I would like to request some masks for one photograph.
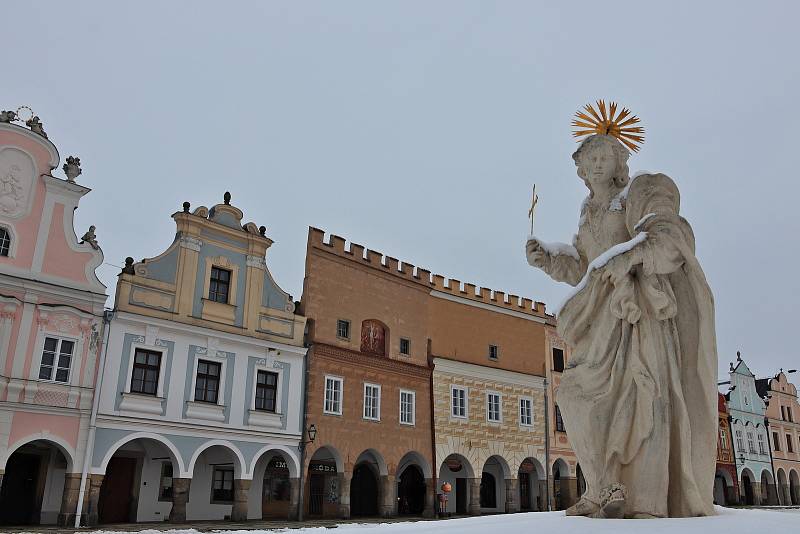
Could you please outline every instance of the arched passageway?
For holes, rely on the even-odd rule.
[[[351,515],[354,517],[378,516],[379,487],[378,475],[372,466],[365,462],[357,464],[354,468],[352,479],[350,486],[351,494]]]
[[[539,511],[546,510],[545,494],[546,490],[543,476],[544,472],[540,464],[536,459],[526,458],[520,465],[518,471],[518,482],[520,498],[520,511]]]
[[[554,462],[552,470],[553,488],[553,510],[563,510],[569,507],[572,503],[572,492],[570,487],[572,480],[569,476],[569,470],[567,464],[563,459],[559,458]]]
[[[181,464],[168,442],[162,442],[152,438],[140,437],[120,443],[110,449],[107,459],[103,462],[104,474],[92,476],[102,479],[98,494],[98,501],[95,512],[90,504],[87,511],[92,517],[86,519],[90,523],[108,524],[147,521],[162,521],[168,518],[175,520],[185,520],[185,502],[188,490],[188,481],[184,484],[176,482],[181,472]],[[176,507],[172,506],[176,496],[183,501]]]
[[[7,459],[0,489],[0,526],[21,525],[33,525],[64,524],[74,516],[80,474],[71,473],[72,461],[69,451],[58,444],[45,440],[38,439],[26,443],[15,448]]]
[[[717,469],[715,473],[714,488],[714,503],[722,506],[734,504],[738,504],[738,500],[736,495],[734,482],[731,474],[728,470],[724,469]]]
[[[756,494],[754,486],[754,479],[752,473],[748,469],[744,469],[741,475],[742,504],[748,505],[752,505],[756,504]]]
[[[299,469],[292,456],[281,450],[271,449],[260,454],[256,459],[253,469],[253,482],[251,486],[249,497],[249,518],[262,519],[296,519],[298,514],[299,494]]]
[[[800,476],[797,470],[792,469],[789,474],[789,482],[790,494],[791,500],[793,505],[800,505]]]
[[[482,469],[480,485],[480,505],[481,513],[499,513],[510,511],[515,507],[513,500],[514,495],[507,495],[507,490],[512,482],[508,465],[504,458],[498,455],[492,455],[485,462]]]
[[[398,481],[398,515],[422,515],[425,508],[426,488],[426,482],[421,469],[415,465],[408,465],[400,475]]]
[[[347,482],[342,479],[343,465],[340,454],[335,448],[328,446],[319,447],[313,454],[308,465],[308,472],[304,490],[305,511],[307,516],[313,518],[331,518],[345,515],[345,509],[349,504],[349,491],[342,491],[342,482]]]
[[[445,513],[450,514],[464,515],[469,513],[478,514],[480,510],[479,495],[480,479],[476,479],[472,465],[465,457],[459,454],[451,454],[444,459],[440,467],[438,480],[440,484],[449,483],[452,491],[448,494],[444,509]]]
[[[779,504],[776,487],[772,473],[765,469],[761,472],[761,503],[772,506]]]

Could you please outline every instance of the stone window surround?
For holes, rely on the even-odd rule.
[[[75,372],[76,364],[79,363],[83,353],[83,343],[81,338],[70,335],[66,335],[60,332],[54,332],[48,329],[37,332],[36,342],[34,346],[34,360],[31,366],[29,379],[39,382],[56,385],[69,386],[79,386],[79,372]],[[59,382],[54,380],[56,363],[58,359],[58,354],[54,363],[53,379],[47,380],[38,378],[43,354],[45,338],[49,337],[61,340],[72,341],[74,345],[72,357],[70,361],[70,368],[68,382]]]
[[[491,390],[487,390],[485,394],[486,418],[487,423],[495,425],[496,424],[503,424],[503,396],[500,392]],[[498,419],[496,420],[490,418],[489,401],[490,395],[495,395],[498,399]]]
[[[225,421],[225,402],[227,360],[227,356],[221,356],[213,351],[209,350],[206,354],[201,354],[195,350],[192,366],[192,381],[186,411],[186,417],[221,422]],[[206,360],[221,364],[220,369],[219,385],[217,395],[217,402],[213,403],[195,400],[195,392],[196,386],[198,365],[200,360]]]
[[[211,272],[213,267],[230,271],[231,273],[229,285],[228,299],[228,303],[217,303],[220,304],[226,304],[232,306],[236,306],[237,302],[239,266],[230,261],[225,256],[217,256],[215,257],[209,257],[205,259],[205,268],[203,298],[208,300],[209,296]]]
[[[339,376],[331,375],[324,375],[323,392],[323,414],[341,416],[343,413],[344,385],[344,378]],[[326,406],[327,402],[328,380],[336,381],[339,385],[339,410],[337,411],[327,410]]]
[[[411,426],[415,426],[416,420],[416,395],[415,391],[411,390],[404,389],[400,389],[399,396],[399,405],[398,420],[400,424],[405,425]],[[403,394],[410,395],[411,397],[411,422],[406,422],[402,421],[402,414],[403,412],[402,407],[403,403],[402,400]]]
[[[255,363],[253,370],[253,380],[251,397],[249,401],[249,409],[251,412],[256,411],[255,407],[256,399],[256,390],[258,371],[264,371],[279,375],[277,376],[276,387],[275,412],[267,412],[263,410],[258,410],[259,413],[269,413],[277,416],[284,415],[280,412],[282,405],[282,386],[284,378],[284,369],[280,367],[272,367],[270,360],[264,363]]]
[[[6,230],[8,236],[9,242],[9,246],[8,255],[3,257],[11,259],[15,258],[17,247],[17,241],[18,243],[17,233],[14,226],[10,222],[4,221],[0,223],[0,228]]]
[[[531,428],[534,426],[535,419],[534,402],[532,397],[528,396],[520,396],[519,399],[520,406],[519,423],[520,427]],[[522,409],[521,404],[525,401],[530,402],[530,423],[523,423],[522,419],[522,415],[521,411]]]
[[[469,388],[466,386],[462,386],[451,384],[450,387],[450,393],[449,406],[450,419],[463,420],[469,420]],[[464,391],[464,416],[458,415],[453,413],[453,393],[455,390]]]
[[[164,412],[164,395],[166,367],[172,363],[167,358],[169,353],[166,347],[137,342],[132,342],[130,348],[128,365],[122,398],[118,408],[122,412],[130,411],[162,416]],[[155,396],[136,393],[131,391],[132,376],[136,349],[156,352],[160,352],[158,386]]]
[[[131,388],[132,376],[135,359],[136,349],[139,349],[154,352],[160,352],[158,385],[155,397],[164,400],[164,380],[166,365],[169,365],[171,362],[166,361],[167,351],[165,347],[161,347],[153,346],[142,343],[135,342],[131,343],[125,387],[123,394],[134,395],[140,396],[136,393],[131,393]]]
[[[381,402],[382,390],[381,385],[373,383],[364,382],[363,387],[363,395],[362,418],[369,421],[380,422],[381,420]],[[367,417],[365,413],[366,406],[367,392],[367,387],[376,388],[377,390],[377,404],[376,409],[377,417]]]

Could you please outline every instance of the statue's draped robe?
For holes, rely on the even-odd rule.
[[[589,272],[588,284],[566,303],[558,315],[558,332],[574,350],[556,395],[570,441],[575,450],[587,484],[586,498],[598,503],[601,490],[614,482],[627,486],[626,516],[643,513],[664,517],[713,515],[712,495],[715,467],[717,424],[717,364],[713,296],[694,254],[695,244],[691,227],[679,214],[679,193],[673,181],[663,174],[639,176],[631,183],[622,215],[629,239],[644,231],[648,236],[627,253],[638,259],[631,274],[616,280],[604,275],[604,267]],[[576,284],[593,258],[576,242],[582,261],[566,256],[554,256],[546,270],[555,278]]]

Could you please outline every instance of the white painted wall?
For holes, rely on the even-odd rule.
[[[231,514],[232,504],[211,504],[211,487],[213,472],[213,464],[234,463],[234,458],[232,454],[219,447],[212,447],[201,454],[195,465],[187,506],[187,520],[206,520],[223,519]]]

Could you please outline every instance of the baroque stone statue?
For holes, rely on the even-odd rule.
[[[556,396],[568,435],[586,481],[586,491],[567,514],[611,518],[688,517],[714,515],[712,490],[715,470],[717,423],[717,363],[713,296],[696,256],[693,230],[679,212],[680,194],[674,182],[664,174],[642,174],[630,179],[627,162],[636,142],[625,135],[623,120],[614,121],[614,103],[610,115],[604,109],[573,156],[578,174],[589,190],[572,245],[544,242],[531,235],[525,247],[529,264],[574,287],[558,313],[558,333],[572,347],[572,356],[563,374]]]
[[[88,243],[94,250],[99,250],[99,246],[97,241],[95,232],[96,228],[94,225],[91,225],[88,230],[81,239],[81,243]]]
[[[69,182],[74,182],[77,177],[82,174],[80,158],[73,156],[68,156],[62,168]]]

